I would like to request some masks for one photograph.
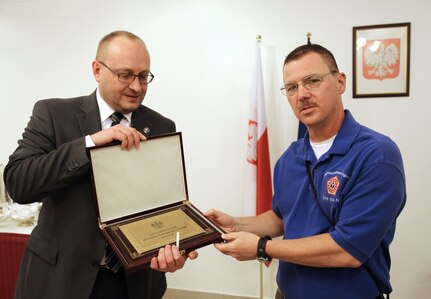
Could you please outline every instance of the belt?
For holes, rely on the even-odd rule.
[[[110,271],[113,272],[105,265],[100,265],[99,267],[99,271]]]

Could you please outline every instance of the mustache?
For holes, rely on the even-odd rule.
[[[298,110],[300,111],[304,109],[305,108],[315,106],[317,105],[314,102],[310,101],[306,100],[308,101],[306,101],[300,102],[298,105]]]

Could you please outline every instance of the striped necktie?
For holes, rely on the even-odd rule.
[[[123,118],[123,114],[118,112],[115,112],[108,117],[112,120],[111,127],[119,124],[122,118]]]
[[[121,268],[121,264],[117,257],[115,255],[111,247],[107,244],[106,245],[105,257],[104,262],[105,266],[113,272],[115,273]]]

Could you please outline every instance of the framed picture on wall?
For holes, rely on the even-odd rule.
[[[394,97],[409,96],[410,46],[410,23],[398,23],[396,24],[390,24],[353,27],[353,98],[376,97]]]

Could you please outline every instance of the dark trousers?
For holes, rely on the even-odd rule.
[[[115,273],[110,270],[106,268],[100,268],[99,272],[91,294],[89,299],[128,299],[127,285],[124,270],[121,268]]]

